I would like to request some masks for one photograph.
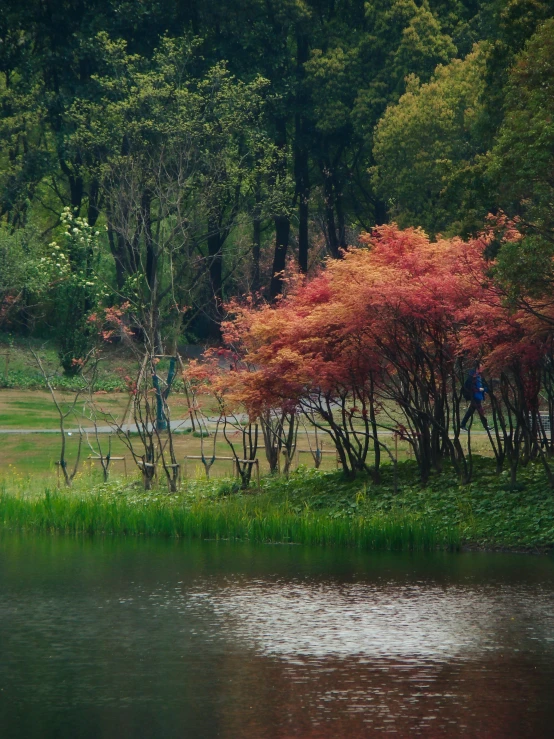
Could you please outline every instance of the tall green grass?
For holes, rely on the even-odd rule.
[[[437,548],[457,549],[461,538],[457,528],[447,528],[413,515],[391,512],[371,518],[334,519],[320,512],[292,513],[280,507],[261,508],[252,500],[225,500],[217,504],[200,502],[189,505],[160,502],[130,503],[124,499],[108,500],[100,496],[80,497],[47,492],[44,496],[32,498],[24,498],[4,493],[0,494],[0,525],[7,529],[78,534],[112,534],[214,539],[247,540],[251,542],[281,542],[325,546],[345,546],[371,550],[433,550]]]

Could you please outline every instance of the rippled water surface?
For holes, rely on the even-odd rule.
[[[235,545],[212,542],[188,543],[4,536],[0,540],[0,737],[117,737],[217,737],[257,739],[277,737],[370,737],[388,734],[403,737],[549,737],[554,732],[554,561],[549,558],[494,554],[383,555],[292,547]]]

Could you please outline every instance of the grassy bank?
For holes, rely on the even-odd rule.
[[[137,482],[115,481],[106,485],[87,487],[84,481],[73,491],[55,491],[24,480],[4,485],[0,498],[0,525],[7,529],[52,532],[233,539],[389,550],[426,550],[470,546],[547,549],[554,543],[554,496],[547,486],[540,468],[533,466],[523,471],[518,490],[509,490],[506,475],[496,476],[491,472],[489,460],[480,460],[478,466],[476,483],[465,487],[459,486],[454,478],[444,473],[424,489],[414,481],[417,473],[412,462],[400,464],[401,491],[394,495],[386,470],[384,483],[376,487],[367,480],[345,481],[339,473],[300,469],[289,478],[265,478],[260,492],[239,493],[231,480],[189,481],[180,494],[169,496],[163,490],[144,493]]]
[[[408,515],[385,516],[371,519],[333,520],[322,514],[292,514],[280,509],[268,510],[236,501],[220,507],[201,505],[168,505],[158,502],[140,505],[131,504],[126,501],[105,501],[98,497],[79,500],[57,495],[30,501],[7,496],[0,497],[0,515],[6,527],[55,532],[139,535],[190,538],[246,540],[253,542],[295,543],[313,545],[351,546],[366,549],[391,550],[428,550],[440,547],[456,548],[459,544],[455,531],[446,533],[431,524]]]

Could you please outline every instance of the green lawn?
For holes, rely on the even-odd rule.
[[[55,462],[59,459],[60,449],[60,434],[0,434],[0,477],[15,470],[20,475],[29,475],[43,477],[54,476],[56,472]],[[201,440],[191,434],[176,433],[173,437],[179,462],[184,464],[185,455],[201,455]],[[126,455],[128,472],[135,472],[131,456],[123,443],[116,437],[112,437],[112,455],[117,456]],[[210,471],[212,477],[224,477],[231,473],[232,463],[228,460],[216,460]],[[78,445],[78,437],[74,434],[66,437],[66,456],[70,464],[75,459]],[[203,476],[204,470],[201,460],[187,460],[187,474],[194,477]],[[216,456],[225,457],[232,456],[229,447],[220,433],[216,446]],[[85,440],[82,449],[82,475],[88,476],[90,464],[85,461],[91,451]],[[324,454],[321,468],[327,470],[336,469],[335,454]],[[294,461],[294,467],[298,463],[303,466],[312,467],[314,463],[311,454],[299,454]],[[262,473],[269,470],[262,447],[257,451]],[[204,453],[207,458],[212,456],[212,442],[209,437],[204,444]],[[123,463],[114,462],[114,474],[119,475],[123,473]],[[108,435],[101,435],[101,442],[106,453],[108,441]],[[400,455],[403,459],[408,454],[401,444]],[[231,437],[235,443],[240,441],[238,434],[234,433]],[[90,441],[95,448],[95,440],[91,434]],[[98,463],[93,463],[93,469],[98,469]],[[304,448],[307,444],[301,439]]]
[[[2,429],[54,429],[59,427],[59,415],[49,393],[45,391],[38,390],[0,389],[0,434]],[[98,412],[98,425],[108,425],[102,416],[105,412],[120,421],[129,401],[129,396],[125,393],[113,393],[99,393],[94,396],[94,402]],[[80,422],[83,427],[94,426],[89,410],[85,406],[82,397],[75,406],[75,413],[66,419],[65,424],[66,428],[76,428]],[[188,404],[184,394],[175,393],[169,396],[169,405],[172,418],[177,420],[188,417]],[[56,394],[63,412],[70,408],[74,397],[72,393],[60,391]],[[131,421],[131,414],[128,414],[126,420]],[[212,410],[208,403],[207,412]]]
[[[56,474],[55,462],[59,459],[60,449],[60,438],[58,434],[0,434],[0,459],[2,463],[0,478],[15,471],[19,475],[45,478]],[[185,455],[201,455],[200,439],[190,435],[175,434],[174,439],[179,462],[184,464]],[[134,465],[130,454],[122,442],[113,436],[112,441],[112,455],[116,456],[127,455],[127,470],[134,473]],[[228,476],[233,468],[230,460],[216,460],[210,471],[210,476],[216,478]],[[66,437],[66,456],[70,464],[75,459],[78,443],[77,436]],[[195,477],[203,476],[204,470],[201,460],[187,460],[187,475]],[[92,451],[83,443],[81,469],[84,476],[88,476],[90,464],[86,459]],[[216,443],[216,456],[231,457],[230,449],[222,439]],[[336,468],[335,455],[325,455],[321,468],[329,470]],[[299,459],[301,466],[313,466],[313,460],[310,455],[301,455]],[[262,473],[269,469],[262,449],[258,451]],[[115,461],[113,470],[115,475],[123,475],[123,464]],[[211,457],[211,441],[207,438],[204,452],[206,457]],[[107,434],[100,437],[107,450]],[[93,469],[98,469],[98,463],[93,463]],[[89,441],[95,446],[92,436]]]

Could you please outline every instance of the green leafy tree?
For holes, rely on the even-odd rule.
[[[373,182],[383,198],[387,198],[391,216],[403,226],[422,225],[432,233],[442,232],[459,233],[478,229],[492,204],[486,194],[481,131],[484,107],[483,98],[486,89],[484,76],[487,54],[486,46],[477,46],[464,61],[457,59],[445,66],[439,66],[430,82],[422,85],[416,77],[410,77],[407,91],[396,104],[389,107],[376,128],[374,151],[376,162],[373,172]]]
[[[499,251],[496,269],[496,276],[512,300],[526,302],[527,298],[543,298],[547,306],[550,302],[554,277],[553,267],[554,247],[554,84],[554,19],[550,19],[540,26],[518,57],[511,71],[507,88],[504,120],[489,158],[489,175],[496,188],[497,201],[508,215],[517,219],[517,225],[524,234],[524,239],[505,243]]]
[[[367,170],[373,163],[373,129],[389,102],[397,100],[405,89],[405,77],[414,73],[424,81],[428,80],[437,64],[446,62],[455,55],[456,49],[450,37],[442,31],[440,23],[426,2],[419,5],[413,0],[376,0],[365,5],[361,14],[355,8],[330,21],[321,33],[320,47],[315,49],[306,67],[314,107],[315,125],[318,136],[315,153],[320,169],[327,238],[330,251],[335,257],[348,241],[347,229],[351,223],[367,228],[386,219],[384,203],[372,186]]]
[[[237,81],[221,62],[204,73],[198,71],[197,44],[165,39],[151,61],[128,53],[125,42],[114,42],[104,34],[97,37],[107,63],[105,73],[95,78],[98,102],[76,101],[71,112],[76,131],[71,145],[99,182],[106,213],[109,245],[115,262],[117,290],[121,298],[131,302],[136,322],[152,353],[160,352],[167,341],[172,345],[180,328],[184,309],[203,310],[217,323],[224,290],[224,246],[232,229],[237,225],[265,163],[271,160],[271,147],[263,133],[261,112],[266,81],[259,77],[248,83]]]
[[[489,173],[497,187],[499,204],[511,215],[520,217],[522,223],[554,243],[554,83],[554,18],[544,22],[529,41],[511,71],[507,88],[504,119],[490,156]]]
[[[54,2],[3,0],[0,21],[0,99],[1,120],[0,155],[4,177],[0,213],[17,226],[23,225],[29,212],[33,210],[44,218],[58,217],[63,207],[70,204],[76,216],[85,212],[90,223],[94,224],[100,213],[98,182],[90,177],[69,143],[75,129],[69,112],[76,99],[90,99],[96,89],[92,81],[103,65],[102,48],[91,42],[100,32],[127,41],[136,53],[150,59],[162,35],[169,27],[178,35],[189,26],[193,17],[188,3],[175,3],[170,0],[148,3],[137,0],[58,0]]]

